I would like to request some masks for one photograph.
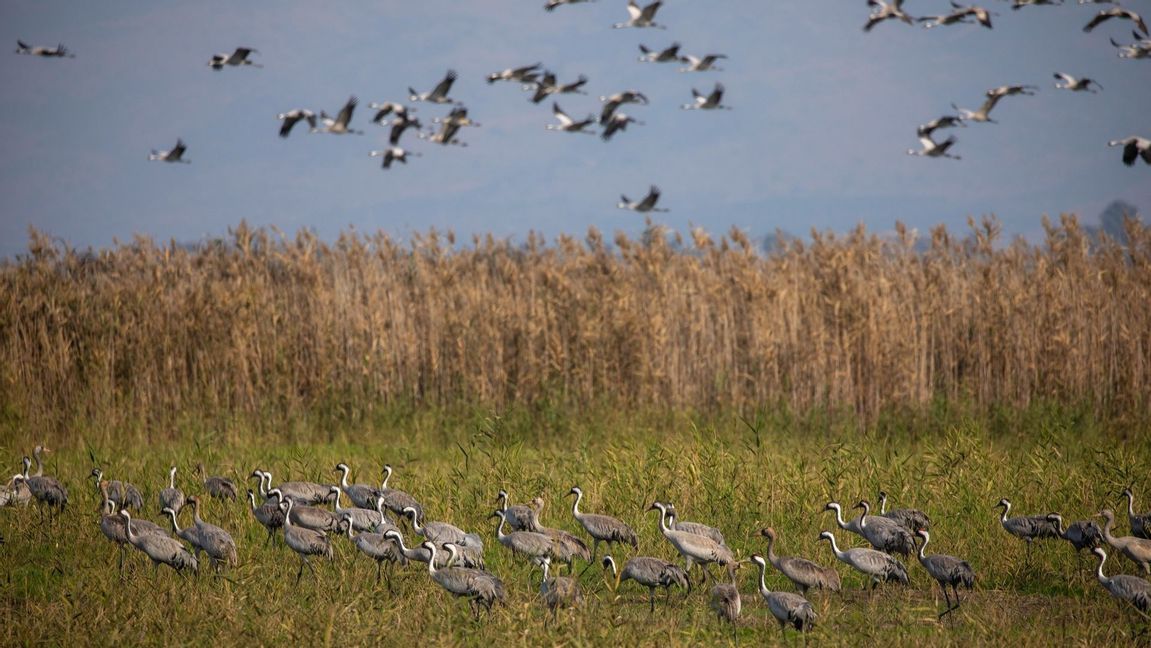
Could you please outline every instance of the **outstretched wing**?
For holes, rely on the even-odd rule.
[[[643,7],[640,16],[644,21],[653,21],[656,13],[662,5],[662,0],[657,0]]]
[[[359,100],[353,95],[349,99],[336,118],[336,123],[340,124],[346,128],[350,122],[355,108]]]
[[[553,113],[563,127],[568,127],[573,123],[573,119],[568,115],[559,107],[558,102],[554,102],[553,105]]]
[[[719,105],[722,99],[723,94],[725,89],[722,83],[717,83],[714,89],[708,98],[708,102],[714,105]]]
[[[457,73],[453,70],[449,70],[442,81],[434,88],[430,96],[430,97],[441,98],[445,99],[457,77]]]

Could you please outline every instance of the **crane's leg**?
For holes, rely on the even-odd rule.
[[[947,605],[947,608],[943,612],[939,613],[937,618],[941,619],[953,610],[948,591],[946,585],[942,582],[940,582],[940,586],[943,591]]]
[[[376,584],[378,585],[380,581],[382,570],[382,561],[377,559],[377,573]]]
[[[654,613],[654,597],[655,587],[650,585],[649,590],[649,614]]]

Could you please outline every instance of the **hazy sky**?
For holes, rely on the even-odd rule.
[[[345,227],[403,235],[433,227],[522,238],[530,230],[581,235],[592,225],[606,231],[641,232],[643,216],[615,208],[620,193],[639,198],[653,182],[664,191],[657,220],[680,230],[696,224],[718,233],[734,225],[760,236],[779,228],[805,235],[812,227],[842,230],[864,221],[872,230],[890,230],[897,218],[923,231],[939,222],[961,229],[967,217],[995,213],[1011,233],[1036,234],[1042,215],[1076,212],[1091,220],[1114,198],[1151,209],[1151,166],[1125,167],[1107,140],[1134,134],[1151,137],[1151,60],[1120,60],[1107,37],[1131,43],[1131,23],[1112,20],[1088,35],[1080,29],[1102,5],[1039,6],[1013,12],[1003,0],[981,0],[998,14],[993,31],[969,24],[928,30],[888,21],[866,35],[861,29],[869,11],[864,0],[668,0],[656,18],[669,29],[611,29],[626,18],[625,0],[606,0],[543,11],[543,0],[376,2],[58,2],[6,0],[0,4],[0,29],[11,49],[0,60],[4,99],[0,104],[0,256],[24,251],[30,224],[78,246],[103,246],[141,233],[163,240],[193,241],[221,234],[242,219],[292,232],[306,226],[328,238]],[[384,172],[367,151],[385,146],[387,131],[369,123],[369,101],[406,100],[408,86],[429,90],[450,67],[460,73],[452,92],[484,126],[462,132],[468,148],[435,146],[406,135],[404,145],[424,155]],[[556,71],[562,83],[586,73],[590,96],[564,95],[558,101],[573,117],[600,110],[598,96],[631,87],[647,93],[652,105],[625,108],[644,123],[604,143],[599,138],[547,131],[551,101],[535,106],[515,83],[486,84],[488,72],[539,61]],[[950,111],[950,102],[977,109],[988,87],[1031,83],[1041,88],[1035,97],[1007,97],[992,114],[1001,122],[956,129],[958,161],[909,157],[917,125]],[[362,101],[353,123],[365,136],[309,135],[303,127],[282,141],[275,114],[300,106],[335,113],[352,93]],[[637,44],[664,47],[676,39],[685,53],[725,52],[724,72],[680,74],[676,66],[639,63]],[[731,111],[683,111],[693,86],[707,92],[717,80],[725,84]],[[208,69],[211,54],[252,46],[264,68]],[[1054,71],[1093,77],[1105,88],[1098,95],[1054,90]],[[34,45],[66,44],[76,59],[46,59],[12,54],[17,38]],[[186,140],[190,165],[147,162],[150,148],[169,149],[178,136]],[[905,8],[915,16],[946,12],[947,0],[907,0]],[[418,104],[425,125],[446,107]],[[1151,1],[1129,0],[1128,7],[1151,15]]]

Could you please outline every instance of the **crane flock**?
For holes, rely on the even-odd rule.
[[[269,533],[264,549],[275,536],[298,558],[297,585],[306,571],[317,575],[311,557],[335,559],[337,536],[346,535],[349,545],[375,563],[377,584],[387,566],[389,592],[394,567],[423,562],[432,582],[454,596],[466,598],[475,617],[507,599],[505,582],[486,567],[484,537],[448,522],[423,519],[424,508],[409,494],[386,488],[394,470],[387,464],[382,487],[349,483],[350,466],[342,461],[332,471],[341,474],[337,484],[290,480],[273,487],[271,473],[257,468],[249,474],[259,492],[247,490],[246,510]],[[758,532],[767,542],[766,551],[741,559],[716,526],[677,520],[673,504],[655,500],[647,510],[658,512],[657,528],[667,543],[663,555],[678,554],[683,564],[655,555],[631,555],[621,564],[610,554],[599,559],[613,593],[628,579],[648,590],[649,613],[656,610],[656,589],[680,588],[686,598],[693,592],[692,566],[700,565],[698,583],[714,582],[709,594],[710,610],[724,623],[739,624],[743,609],[738,571],[748,561],[758,566],[756,588],[781,630],[809,631],[817,622],[816,606],[807,598],[811,590],[841,592],[843,584],[838,569],[810,558],[776,555],[777,531],[769,527]],[[237,546],[230,531],[203,519],[204,494],[229,507],[237,500],[220,483],[233,484],[225,477],[208,477],[195,486],[200,493],[186,496],[175,487],[176,467],[169,469],[167,482],[158,483],[157,511],[169,521],[173,534],[143,516],[147,507],[139,489],[125,481],[108,480],[99,465],[91,470],[101,502],[97,528],[118,550],[121,577],[128,545],[145,554],[157,570],[162,563],[178,572],[199,572],[202,554],[217,573],[232,569],[240,562]],[[600,542],[639,554],[639,537],[628,523],[611,515],[580,512],[585,491],[577,485],[570,488],[572,523],[592,540],[591,551],[577,533],[540,525],[544,499],[536,496],[529,504],[514,504],[505,488],[496,495],[494,538],[514,556],[520,556],[543,573],[538,589],[539,599],[554,620],[560,609],[579,609],[589,593],[580,577],[596,562]],[[888,496],[880,491],[880,515],[871,515],[867,499],[858,501],[859,516],[845,522],[839,502],[831,501],[822,510],[834,512],[837,527],[871,545],[840,547],[844,538],[826,530],[817,538],[829,542],[832,557],[860,574],[873,591],[882,583],[910,586],[913,574],[904,560],[914,557],[943,593],[947,607],[937,615],[941,619],[961,608],[960,588],[974,589],[977,570],[968,560],[947,554],[927,554],[932,519],[920,509],[886,509]],[[1060,513],[1010,517],[1012,503],[1005,497],[996,504],[1002,529],[1028,544],[1045,539],[1065,539],[1078,553],[1087,548],[1099,559],[1096,577],[1102,587],[1143,614],[1151,611],[1151,540],[1148,536],[1150,513],[1136,513],[1133,490],[1123,490],[1132,536],[1115,536],[1116,517],[1110,507],[1099,510],[1102,527],[1087,519],[1065,524]],[[26,506],[34,502],[53,516],[40,524],[51,524],[65,509],[67,490],[56,478],[44,474],[43,445],[33,450],[38,470],[31,474],[31,458],[0,490],[0,506]],[[1144,575],[1104,574],[1105,547],[1129,560]],[[796,592],[772,591],[765,580],[769,566],[790,581]],[[192,508],[192,524],[180,527],[181,511]],[[556,564],[568,565],[567,577],[550,573]],[[408,531],[421,538],[413,549],[404,540]],[[714,564],[726,571],[724,577],[712,576],[707,566]],[[341,507],[343,494],[354,500],[352,508]],[[398,506],[403,518],[394,522],[389,516]],[[576,562],[587,563],[577,576]]]

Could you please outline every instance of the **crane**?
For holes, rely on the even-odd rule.
[[[496,529],[497,538],[499,543],[511,550],[515,554],[521,554],[527,556],[532,565],[542,566],[545,560],[549,561],[555,554],[555,540],[547,535],[531,531],[513,531],[509,533],[504,532],[506,517],[504,511],[496,509],[489,518],[498,517],[500,521]]]
[[[344,514],[345,530],[349,539],[361,553],[377,562],[377,575],[376,582],[379,583],[384,561],[389,563],[389,573],[387,579],[388,590],[392,592],[391,573],[394,563],[407,564],[407,559],[397,543],[383,533],[369,532],[356,533],[351,514]]]
[[[491,573],[479,569],[450,566],[437,569],[436,562],[437,547],[434,542],[426,541],[421,546],[430,553],[431,558],[427,563],[429,576],[441,587],[455,596],[468,598],[470,607],[477,619],[481,605],[488,610],[489,614],[494,603],[506,600],[506,593],[503,583]],[[455,547],[454,543],[446,543],[446,547],[450,552]],[[449,566],[453,561],[449,559]]]
[[[637,537],[631,527],[616,518],[607,515],[579,513],[579,505],[583,496],[583,490],[578,486],[574,486],[569,490],[568,495],[576,495],[571,508],[573,516],[593,539],[592,553],[589,562],[589,567],[598,552],[598,545],[601,541],[608,543],[609,547],[617,542],[629,544],[635,549],[638,545]]]
[[[920,529],[930,530],[931,522],[929,516],[921,510],[904,508],[887,511],[886,506],[888,499],[888,494],[881,489],[878,494],[878,500],[880,507],[880,515],[897,522],[913,534]],[[920,127],[920,134],[924,134],[923,129],[929,127],[933,130],[947,125],[952,126],[960,122],[953,116],[943,116],[926,125]]]
[[[583,595],[578,582],[575,578],[561,576],[549,577],[550,558],[544,557],[541,564],[543,575],[540,586],[540,596],[551,613],[553,622],[556,618],[559,607],[577,607],[583,605]]]
[[[284,514],[287,522],[288,515],[292,525],[320,532],[336,530],[338,521],[334,514],[324,509],[309,505],[295,504],[295,499],[285,494],[277,487],[268,492],[280,498],[281,503],[291,500],[293,504],[289,512]]]
[[[235,566],[238,562],[237,550],[236,545],[230,534],[221,527],[207,522],[202,519],[200,513],[200,497],[192,496],[187,500],[193,506],[194,524],[200,538],[200,545],[209,556],[211,564],[216,568],[218,573],[223,566]]]
[[[894,580],[906,585],[909,581],[906,568],[899,560],[890,555],[871,548],[852,548],[842,551],[838,548],[834,535],[828,531],[822,531],[818,539],[828,540],[837,559],[847,564],[870,578],[873,590],[881,582],[888,582]]]
[[[1099,582],[1114,597],[1128,602],[1135,606],[1140,612],[1147,613],[1151,612],[1151,582],[1136,576],[1120,574],[1109,578],[1104,575],[1103,566],[1107,558],[1107,554],[1103,548],[1097,547],[1092,550],[1099,559],[1096,575]]]
[[[1111,509],[1105,508],[1098,514],[1106,520],[1102,530],[1103,539],[1113,548],[1141,567],[1144,573],[1151,574],[1151,540],[1129,536],[1113,536],[1111,530],[1115,521],[1114,514]]]
[[[1127,499],[1127,510],[1130,527],[1133,536],[1146,539],[1151,539],[1151,513],[1136,514],[1134,508],[1134,497],[1131,487],[1123,489],[1122,495]]]
[[[706,565],[713,562],[725,567],[730,571],[734,570],[737,564],[734,555],[729,547],[722,545],[707,537],[670,529],[666,522],[666,506],[658,501],[652,504],[648,510],[657,510],[661,513],[658,522],[661,533],[685,559],[685,572],[689,574],[693,564],[699,562],[704,579],[709,576]]]
[[[165,534],[150,534],[136,533],[133,527],[130,513],[126,510],[122,510],[118,513],[124,517],[126,532],[129,542],[136,548],[144,553],[152,560],[155,571],[162,562],[180,573],[185,569],[190,569],[194,572],[198,571],[198,561],[179,541]]]
[[[942,554],[925,555],[925,549],[930,539],[929,531],[920,528],[916,533],[923,541],[919,547],[917,555],[919,561],[924,568],[937,582],[943,591],[948,607],[938,615],[939,619],[960,607],[960,599],[957,587],[961,584],[969,590],[973,588],[975,577],[974,571],[969,563],[953,556]],[[955,603],[952,605],[947,589],[949,585],[955,595]]]
[[[139,490],[132,484],[118,480],[108,480],[107,487],[110,501],[116,504],[117,508],[124,508],[138,510],[143,509],[143,499]],[[100,491],[103,474],[100,468],[94,468],[90,474],[94,481],[98,492]]]
[[[773,528],[765,528],[760,531],[761,535],[768,539],[767,557],[773,567],[779,571],[790,580],[802,594],[806,594],[809,588],[826,589],[833,591],[841,591],[841,580],[837,571],[830,567],[824,567],[804,558],[787,556],[777,557],[774,551],[774,545],[776,541],[776,533]]]
[[[177,470],[176,466],[171,466],[169,472],[169,485],[160,491],[159,495],[160,509],[169,508],[177,512],[181,510],[186,503],[186,499],[183,492],[175,486],[174,480]]]
[[[202,463],[198,463],[195,468],[195,474],[203,480],[204,487],[211,497],[218,499],[224,499],[236,501],[238,496],[238,490],[234,482],[222,476],[205,476],[205,470]]]
[[[610,555],[605,555],[602,561],[604,569],[611,569],[613,576],[613,591],[617,590],[622,581],[629,579],[649,589],[649,612],[654,612],[655,596],[655,588],[663,587],[669,598],[671,586],[677,586],[685,590],[685,595],[690,594],[692,587],[689,576],[685,570],[677,565],[659,558],[645,556],[633,557],[626,561],[622,570],[618,570],[614,558]]]
[[[265,546],[273,538],[275,531],[283,526],[284,522],[284,514],[277,501],[270,499],[266,500],[263,504],[257,505],[254,492],[250,488],[247,492],[249,498],[251,510],[256,520],[268,531],[268,536],[265,542]]]
[[[282,496],[282,504],[285,508],[283,531],[285,542],[300,558],[301,562],[297,576],[296,583],[300,581],[305,565],[315,578],[316,574],[308,559],[308,555],[316,555],[325,557],[331,562],[334,558],[334,552],[329,538],[323,532],[297,525],[293,521],[293,498]]]
[[[855,506],[862,509],[858,522],[861,534],[876,548],[889,553],[899,553],[906,557],[910,557],[915,548],[915,543],[911,533],[897,521],[881,516],[869,516],[870,506],[868,500],[862,500]]]
[[[814,626],[816,614],[810,602],[803,595],[787,592],[772,592],[767,588],[765,579],[766,567],[766,562],[763,557],[757,554],[753,554],[750,559],[759,566],[759,591],[772,614],[777,619],[782,633],[785,633],[785,627],[789,625],[801,632],[810,631]]]
[[[1034,540],[1059,537],[1055,524],[1043,516],[1024,516],[1008,517],[1012,504],[1007,498],[1003,498],[997,503],[996,508],[1003,508],[999,521],[1007,532],[1026,541],[1027,555],[1029,561],[1031,545]]]
[[[726,621],[731,623],[733,640],[737,639],[736,626],[741,612],[742,604],[740,593],[736,584],[735,569],[729,571],[730,583],[718,583],[711,589],[710,602],[710,607],[720,621]]]
[[[719,529],[701,523],[684,521],[678,521],[675,509],[671,503],[666,503],[666,513],[668,520],[668,526],[673,529],[707,537],[721,545],[726,544],[722,533]]]
[[[509,505],[509,496],[506,490],[500,489],[498,492],[496,501],[504,515],[504,519],[511,528],[516,531],[525,530],[535,530],[532,525],[533,509],[527,505]]]

